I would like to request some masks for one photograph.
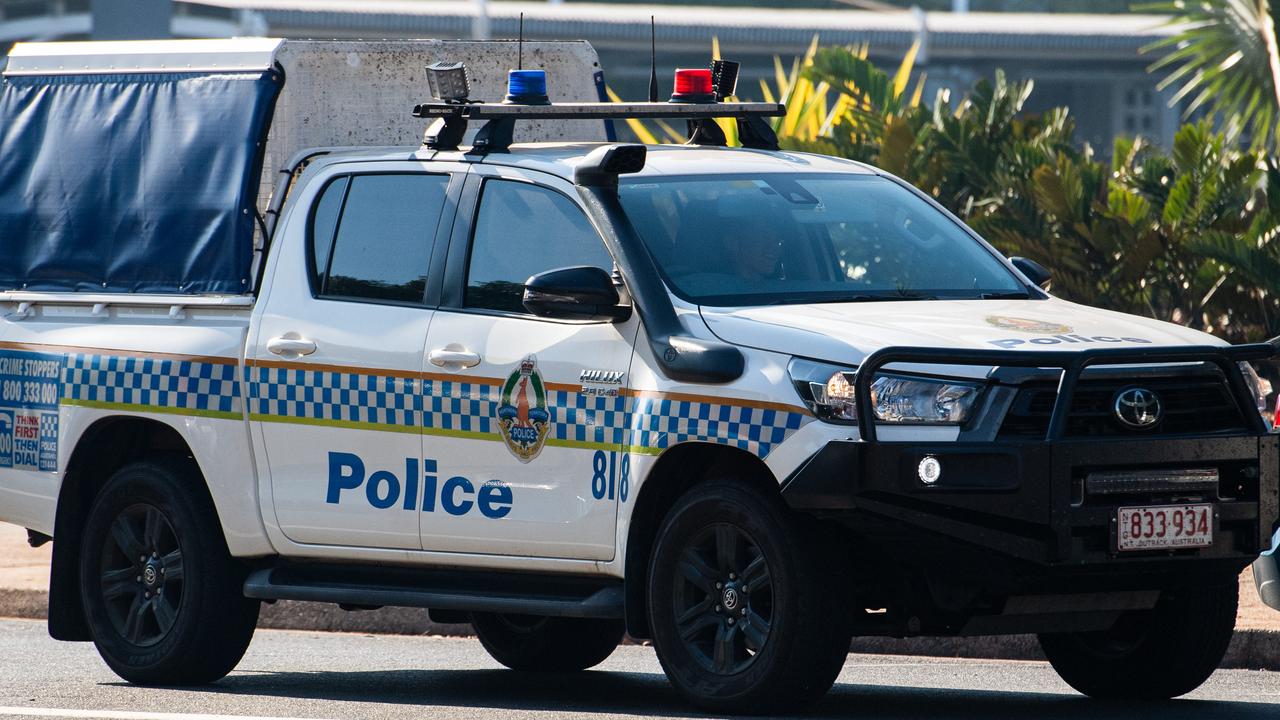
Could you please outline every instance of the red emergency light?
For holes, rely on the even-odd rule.
[[[712,103],[717,102],[711,69],[677,69],[675,73],[674,92],[671,97],[671,102],[684,103]]]

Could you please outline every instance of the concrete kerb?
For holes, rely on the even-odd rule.
[[[469,625],[431,623],[425,611],[408,608],[385,608],[377,610],[349,612],[327,604],[279,601],[263,605],[259,623],[261,628],[330,632],[442,636],[471,636]],[[1033,635],[965,638],[855,638],[850,650],[857,653],[986,659],[1045,660]],[[1224,668],[1280,671],[1280,631],[1245,629],[1237,631],[1220,667]],[[45,619],[47,596],[44,591],[0,589],[0,617]]]

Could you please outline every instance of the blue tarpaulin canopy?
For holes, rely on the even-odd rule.
[[[266,134],[283,80],[278,68],[170,72],[162,70],[115,72],[108,69],[79,74],[13,72],[13,61],[0,82],[0,290],[209,294],[240,294],[250,290],[256,201]]]

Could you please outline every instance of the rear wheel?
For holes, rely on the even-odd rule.
[[[227,551],[211,500],[204,491],[202,478],[192,462],[181,458],[163,458],[126,465],[111,478],[90,509],[80,554],[80,582],[83,603],[93,639],[104,661],[121,677],[133,683],[174,685],[199,684],[218,680],[233,669],[247,648],[255,628],[260,603],[242,596],[244,575]]]
[[[1049,660],[1064,681],[1080,692],[1095,698],[1118,699],[1167,699],[1190,692],[1203,683],[1215,670],[1225,653],[1233,633],[1238,603],[1238,583],[1233,579],[1216,584],[1165,591],[1153,610],[1125,614],[1111,630],[1097,632],[1046,634],[1039,635],[1040,644]]]
[[[843,665],[851,637],[846,608],[839,607],[844,569],[823,560],[831,555],[776,498],[757,493],[736,482],[718,481],[697,486],[678,501],[659,531],[649,572],[648,605],[655,647],[663,667],[674,686],[692,702],[715,712],[758,713],[790,711],[827,693]]]
[[[491,613],[472,613],[471,621],[478,638],[488,653],[498,662],[511,669],[523,671],[565,672],[584,670],[599,664],[609,657],[620,643],[625,631],[624,623],[619,620],[586,619]]]

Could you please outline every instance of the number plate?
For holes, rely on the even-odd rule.
[[[1122,507],[1117,510],[1117,550],[1122,551],[1132,551],[1207,547],[1212,545],[1214,524],[1213,519],[1213,506],[1208,504],[1138,507]]]

